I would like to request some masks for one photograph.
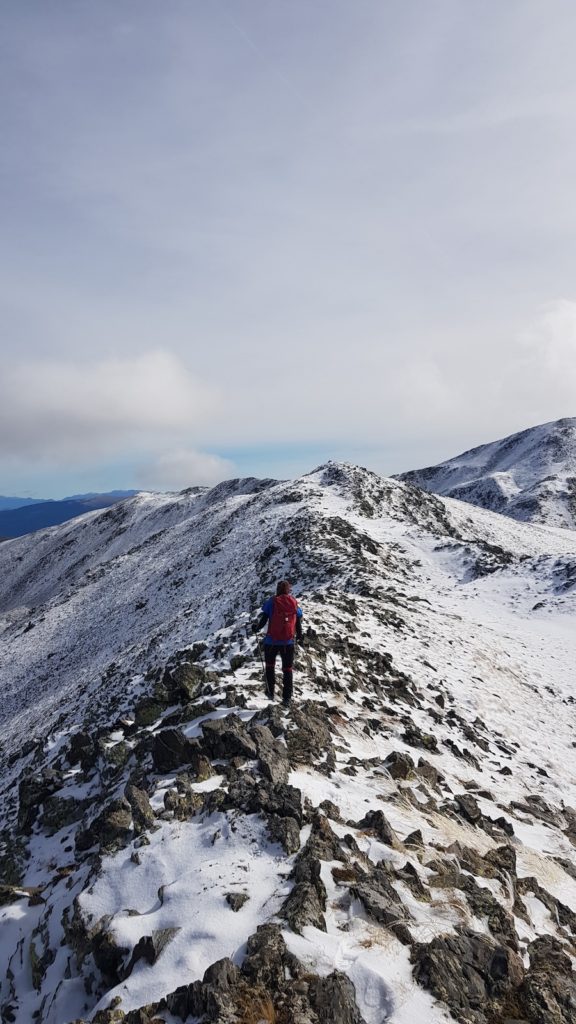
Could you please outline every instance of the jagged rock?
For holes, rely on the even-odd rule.
[[[307,882],[297,882],[283,904],[279,913],[294,931],[300,934],[306,925],[310,925],[326,932],[326,924],[323,913],[326,905],[325,899],[322,901],[319,895],[317,886]]]
[[[242,978],[240,969],[226,958],[212,964],[205,972],[202,980],[178,988],[161,1002],[160,1006],[164,1004],[170,1012],[184,1021],[190,1016],[198,1018],[206,1014],[205,1021],[230,1021],[234,1006],[234,995],[238,991]]]
[[[411,723],[406,729],[401,739],[410,746],[419,747],[423,748],[432,752],[437,752],[438,743],[436,737],[432,734],[423,732],[420,728]]]
[[[88,771],[96,764],[99,754],[99,749],[97,741],[90,733],[82,731],[71,735],[67,757],[69,764],[73,765],[80,764],[83,771]]]
[[[164,806],[166,810],[172,812],[175,818],[182,821],[188,820],[205,808],[205,800],[204,796],[190,789],[184,792],[171,788],[164,794]]]
[[[250,982],[261,985],[266,989],[272,992],[280,991],[285,982],[288,975],[297,977],[302,973],[302,969],[296,957],[289,953],[279,925],[267,923],[258,926],[257,931],[248,938],[246,955],[242,967],[242,972]]]
[[[286,737],[289,760],[295,764],[311,764],[318,766],[319,756],[322,752],[334,756],[331,731],[327,715],[328,707],[324,702],[305,701],[299,706],[293,707],[292,718],[292,726],[289,730]]]
[[[195,753],[192,763],[192,767],[196,782],[204,781],[216,774],[208,758],[199,753]]]
[[[125,789],[125,796],[131,808],[135,832],[139,833],[155,827],[155,815],[148,796],[145,791],[132,784],[128,784]]]
[[[168,944],[173,940],[180,930],[178,927],[170,927],[153,931],[151,935],[141,937],[135,946],[127,966],[123,973],[123,977],[126,978],[130,975],[135,965],[139,960],[144,959],[150,965],[155,964]]]
[[[260,770],[265,778],[274,783],[287,783],[289,774],[289,764],[286,746],[277,740],[267,726],[257,723],[248,730],[256,745]]]
[[[316,811],[313,816],[311,832],[297,859],[296,866],[306,859],[313,858],[319,861],[323,860],[330,861],[335,860],[344,861],[348,858],[343,852],[339,839],[333,831],[326,817]]]
[[[522,895],[532,893],[546,906],[553,918],[557,920],[560,924],[569,928],[573,936],[576,936],[576,914],[567,906],[561,902],[540,885],[535,878],[529,876],[518,879],[517,886],[517,892]]]
[[[392,751],[385,759],[383,766],[394,779],[407,779],[413,772],[415,768],[414,762],[409,754],[396,751]]]
[[[42,814],[40,823],[51,835],[63,828],[80,820],[85,811],[90,805],[90,800],[78,800],[74,798],[63,798],[56,796],[51,796],[44,801]]]
[[[280,843],[287,854],[291,855],[297,852],[300,847],[300,827],[297,821],[291,817],[282,817],[276,814],[267,814],[267,826],[269,835],[272,841]]]
[[[392,885],[384,869],[377,867],[369,875],[365,875],[360,882],[351,886],[350,893],[361,901],[367,913],[380,923],[390,928],[408,920],[410,916],[400,897]]]
[[[281,817],[292,818],[302,827],[302,802],[300,790],[288,784],[282,783],[275,785],[264,780],[257,780],[252,774],[242,773],[242,775],[230,784],[226,802],[226,809],[240,809],[247,813],[258,813],[266,815],[277,815]]]
[[[558,939],[548,935],[539,937],[529,945],[528,950],[531,963],[521,990],[527,1015],[531,1021],[546,1024],[573,1024],[576,1017],[576,983],[570,958]]]
[[[486,918],[489,929],[497,941],[504,943],[516,951],[518,942],[513,918],[496,898],[488,888],[479,885],[471,875],[461,874],[458,881],[458,886],[466,895],[474,915],[480,919]]]
[[[378,809],[370,811],[359,821],[355,824],[355,828],[372,831],[385,844],[395,848],[400,846],[399,840],[387,819],[382,811]]]
[[[2,844],[0,848],[0,883],[7,886],[12,886],[20,884],[24,876],[24,861],[26,849],[22,836],[17,836],[6,830],[2,834]]]
[[[19,805],[18,816],[18,825],[22,832],[29,834],[38,814],[40,805],[57,790],[61,787],[63,780],[61,773],[46,768],[42,773],[25,775],[20,782],[18,790]]]
[[[240,756],[252,759],[256,757],[257,751],[256,745],[249,735],[242,721],[235,715],[228,715],[224,718],[206,721],[202,723],[203,736],[201,743],[202,750],[208,757],[216,759]]]
[[[132,837],[132,813],[130,805],[125,797],[108,803],[103,810],[94,820],[87,829],[82,830],[77,833],[75,842],[76,850],[80,852],[86,851],[95,845],[99,845],[101,852],[112,853],[126,846]]]
[[[339,807],[333,802],[325,798],[318,806],[318,809],[322,811],[327,817],[337,821],[341,821],[341,812]]]
[[[142,697],[136,705],[134,709],[134,716],[137,727],[144,728],[154,725],[158,720],[168,705],[169,701],[161,701],[152,696]]]
[[[560,829],[565,826],[565,822],[566,814],[556,810],[549,805],[540,795],[528,795],[524,801],[511,801],[510,808],[535,817],[549,825]]]
[[[244,892],[240,893],[236,892],[230,892],[225,895],[226,902],[234,912],[238,912],[249,899],[249,895]]]
[[[337,971],[326,977],[313,977],[309,983],[308,992],[308,999],[317,1017],[318,1024],[366,1024],[360,1013],[356,1002],[354,985],[347,976]]]
[[[474,824],[478,823],[482,817],[482,813],[475,799],[469,793],[464,794],[456,794],[454,798],[458,811],[469,823]]]
[[[167,666],[162,680],[162,684],[174,702],[186,703],[194,700],[205,686],[207,682],[214,680],[214,673],[208,672],[203,668],[186,660],[177,661],[183,655],[179,654],[175,656],[175,663]]]
[[[414,976],[421,985],[430,990],[435,997],[445,1002],[456,1019],[467,1024],[484,1024],[499,1019],[498,1012],[502,1006],[508,1006],[515,992],[523,981],[524,971],[520,957],[511,949],[469,929],[460,929],[457,934],[437,936],[430,944],[417,943],[413,948],[412,957]]]
[[[161,731],[153,737],[152,756],[155,767],[160,772],[168,772],[179,768],[190,763],[198,749],[197,741],[188,739],[180,729],[171,727]]]
[[[126,742],[122,741],[102,749],[102,756],[113,771],[118,771],[127,765],[131,752],[131,748]]]
[[[419,758],[417,768],[418,774],[424,778],[433,788],[438,789],[440,784],[443,780],[442,774],[431,764],[423,758]]]
[[[128,948],[117,944],[113,934],[106,930],[106,926],[94,931],[90,937],[90,950],[94,958],[95,963],[109,985],[117,984],[123,978],[123,965],[128,954]]]
[[[404,840],[404,845],[409,848],[415,848],[417,849],[423,847],[424,843],[422,833],[420,829],[412,831]]]

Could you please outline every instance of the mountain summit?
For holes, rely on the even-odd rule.
[[[437,465],[400,474],[397,478],[434,493],[455,498],[502,513],[518,520],[576,529],[576,418],[564,418],[559,420],[533,427],[494,442],[477,447]]]
[[[572,966],[576,945],[576,766],[574,757],[576,534],[517,522],[345,464],[329,463],[294,481],[233,480],[204,493],[142,494],[117,506],[0,546],[0,949],[0,1016],[11,1024],[193,1024],[450,1024],[491,1024],[514,1020],[537,1024],[573,1024],[576,988]],[[290,578],[303,609],[304,644],[296,653],[295,698],[289,711],[265,700],[260,657],[250,625],[280,578]]]

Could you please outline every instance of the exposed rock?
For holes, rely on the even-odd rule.
[[[46,799],[43,806],[43,811],[40,822],[43,828],[47,829],[50,835],[80,820],[85,811],[90,805],[90,800],[78,800],[74,798],[63,798],[56,796],[51,796]]]
[[[436,752],[438,745],[436,738],[433,734],[423,732],[420,728],[413,724],[410,724],[402,736],[404,742],[411,746],[423,748],[432,752]]]
[[[136,705],[134,710],[134,714],[136,725],[141,728],[152,726],[161,716],[169,702],[160,702],[157,698],[148,696],[141,699]]]
[[[522,990],[526,1016],[532,1021],[544,1024],[572,1024],[576,1018],[576,982],[570,959],[559,940],[551,936],[541,936],[529,944],[530,967],[526,975]]]
[[[148,796],[145,791],[132,784],[128,784],[125,789],[125,795],[131,808],[135,832],[139,833],[155,827],[155,815]]]
[[[440,935],[427,944],[417,943],[412,952],[415,978],[437,998],[446,1003],[457,1020],[470,1024],[487,1024],[504,1017],[504,1013],[498,1016],[499,1011],[510,1004],[515,992],[523,981],[524,971],[520,958],[513,950],[469,929],[462,929],[455,935]]]
[[[238,912],[249,899],[249,895],[244,892],[230,892],[225,895],[226,902],[234,912]]]
[[[176,789],[171,788],[164,794],[164,806],[166,810],[172,812],[175,818],[182,821],[188,820],[205,808],[205,801],[204,796],[195,792],[190,788],[187,792],[182,792]]]
[[[482,813],[475,799],[469,793],[464,794],[456,794],[454,798],[459,812],[469,823],[474,824],[478,823],[482,817]]]
[[[318,1024],[366,1024],[360,1013],[356,1002],[354,986],[348,977],[340,972],[335,971],[326,977],[314,977],[310,980],[308,990],[308,999],[312,1008],[317,1016]],[[383,1006],[382,1011],[386,1012]]]
[[[256,745],[249,735],[242,721],[236,715],[228,715],[224,718],[208,720],[202,723],[203,737],[201,743],[202,750],[209,758],[230,758],[236,756],[243,756],[251,759],[256,757],[257,753]]]
[[[287,854],[292,855],[298,851],[300,847],[300,827],[297,821],[291,817],[284,817],[274,814],[267,814],[267,824],[268,832],[272,841],[280,843]]]
[[[198,748],[197,741],[188,739],[180,729],[170,727],[156,734],[153,739],[152,756],[156,769],[161,772],[168,772],[190,764]]]
[[[359,829],[368,830],[372,832],[384,843],[389,846],[396,848],[400,846],[399,840],[387,819],[382,811],[378,809],[369,811],[361,820],[356,823],[355,827]]]
[[[166,669],[162,681],[163,685],[172,699],[176,702],[184,703],[194,700],[209,681],[214,678],[214,674],[207,671],[198,665],[186,660],[186,651],[176,656]]]
[[[82,731],[71,735],[69,743],[69,748],[67,756],[68,762],[72,765],[80,764],[84,771],[90,770],[96,763],[98,758],[99,752],[98,744],[95,738],[90,733]]]
[[[418,849],[423,847],[424,843],[422,833],[420,829],[412,831],[404,840],[404,845],[409,848],[414,848]]]
[[[61,787],[63,779],[61,774],[53,770],[47,769],[41,773],[25,775],[21,780],[18,789],[19,806],[18,815],[18,826],[25,834],[29,834],[36,819],[41,804],[57,790]]]
[[[296,933],[301,933],[304,926],[310,925],[326,932],[326,925],[323,913],[326,903],[320,899],[317,886],[307,882],[298,882],[284,902],[279,913]]]
[[[287,783],[289,774],[289,764],[286,746],[275,738],[267,726],[257,723],[249,729],[250,734],[256,745],[260,770],[265,778],[274,783]]]
[[[141,937],[136,944],[134,948],[128,964],[123,974],[124,978],[128,977],[131,973],[136,963],[140,960],[144,959],[150,965],[154,965],[166,947],[178,933],[180,929],[176,927],[171,927],[154,931],[151,935]]]
[[[294,764],[308,764],[318,765],[320,753],[334,754],[331,731],[327,714],[328,706],[323,702],[304,701],[300,706],[294,707],[292,714],[292,725],[287,734],[287,744],[290,761]]]
[[[414,762],[409,754],[396,751],[392,751],[384,761],[383,766],[394,779],[407,779],[413,772],[415,768]]]
[[[126,846],[132,837],[132,815],[130,803],[124,798],[109,802],[103,810],[94,820],[87,829],[82,830],[77,833],[75,843],[77,851],[82,852],[97,844],[102,852],[112,853]]]
[[[333,831],[326,817],[316,811],[312,821],[312,827],[309,837],[298,858],[297,863],[310,857],[328,861],[346,861],[346,856],[342,850],[340,840]]]
[[[389,928],[393,928],[409,919],[410,916],[400,897],[392,885],[384,869],[376,866],[371,873],[364,876],[361,881],[351,886],[350,893],[361,901],[367,913],[380,923]]]

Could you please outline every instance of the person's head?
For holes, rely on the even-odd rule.
[[[282,580],[277,583],[276,594],[278,596],[283,595],[287,595],[291,593],[291,584],[286,580]]]

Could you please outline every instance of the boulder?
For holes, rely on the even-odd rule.
[[[201,743],[201,747],[204,754],[213,759],[227,759],[238,756],[253,759],[257,754],[256,744],[251,738],[241,720],[235,715],[228,715],[224,718],[207,720],[202,723],[203,736]]]
[[[387,819],[382,811],[380,809],[369,811],[363,818],[356,823],[356,828],[373,832],[380,841],[391,847],[398,848],[400,844],[399,840]]]
[[[140,833],[155,827],[155,814],[147,794],[144,790],[132,784],[128,784],[125,789],[125,796],[131,808],[135,832]]]
[[[155,768],[160,772],[169,772],[191,763],[198,749],[197,741],[188,739],[180,728],[167,728],[153,736],[152,757]]]

